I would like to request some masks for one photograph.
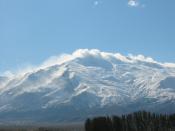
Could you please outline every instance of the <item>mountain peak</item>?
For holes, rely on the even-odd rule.
[[[103,52],[95,49],[79,49],[71,54],[67,54],[57,57],[58,56],[53,57],[46,61],[38,67],[34,67],[24,72],[9,78],[7,77],[0,77],[0,123],[3,118],[6,119],[12,118],[15,120],[22,120],[24,121],[29,119],[33,121],[46,120],[53,117],[53,120],[65,121],[72,120],[76,118],[83,119],[89,116],[108,114],[119,114],[139,110],[147,110],[166,113],[173,113],[175,108],[175,68],[170,68],[171,66],[157,62],[151,58],[148,58],[141,55],[136,56],[130,55],[126,56],[116,53]]]
[[[153,65],[162,67],[175,68],[175,63],[163,63],[155,61],[154,59],[150,57],[146,57],[143,55],[134,55],[130,54],[126,56],[123,55],[119,53],[104,52],[97,49],[78,49],[73,52],[74,53],[68,54],[64,54],[56,56],[53,56],[49,58],[41,64],[37,66],[27,66],[27,68],[23,68],[17,71],[6,71],[0,76],[13,77],[17,75],[23,75],[27,73],[34,72],[35,72],[38,70],[48,68],[52,66],[59,65],[73,61],[77,60],[75,59],[80,59],[89,62],[87,63],[91,62],[89,60],[93,58],[99,60],[99,59],[110,62],[110,63],[116,61],[126,63],[130,63],[135,64],[133,63],[139,64],[144,63],[150,65],[150,64]]]

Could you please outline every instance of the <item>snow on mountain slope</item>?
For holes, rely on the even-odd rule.
[[[141,109],[167,113],[175,113],[175,68],[174,64],[168,63],[161,63],[157,62],[151,58],[147,58],[141,55],[137,56],[124,56],[118,53],[109,53],[96,50],[80,49],[69,55],[64,55],[60,57],[55,57],[49,60],[40,66],[25,72],[16,74],[10,77],[0,77],[0,120],[13,120],[48,121],[65,121],[80,120],[93,115],[98,115],[118,113],[125,113]]]

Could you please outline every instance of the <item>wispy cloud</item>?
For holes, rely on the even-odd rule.
[[[53,56],[49,58],[41,64],[35,66],[29,65],[24,68],[18,69],[20,70],[12,71],[7,71],[2,74],[2,76],[5,76],[11,78],[15,77],[20,75],[21,76],[27,73],[30,73],[35,72],[42,69],[46,69],[49,67],[57,65],[60,65],[64,63],[68,62],[77,58],[85,58],[91,56],[97,57],[97,58],[109,60],[109,61],[114,59],[124,61],[122,62],[131,63],[136,63],[141,61],[142,62],[146,62],[154,64],[157,64],[163,67],[175,68],[175,63],[162,63],[157,61],[150,57],[146,57],[142,55],[134,55],[130,54],[126,56],[123,55],[119,53],[115,53],[103,52],[97,49],[79,49],[70,54],[64,54],[56,56]],[[1,73],[0,75],[1,77]]]
[[[93,6],[95,6],[95,7],[100,5],[104,2],[101,0],[94,0],[93,2]]]
[[[94,1],[93,5],[95,6],[99,5],[99,1]]]
[[[136,0],[129,0],[128,3],[129,6],[134,7],[138,7],[139,6],[139,2]]]

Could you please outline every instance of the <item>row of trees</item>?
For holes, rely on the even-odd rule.
[[[85,130],[88,131],[175,131],[175,114],[173,115],[164,115],[152,113],[144,111],[139,111],[141,112],[137,112],[130,114],[120,116],[122,117],[117,116],[109,117],[98,117],[91,119],[87,119],[85,123]]]

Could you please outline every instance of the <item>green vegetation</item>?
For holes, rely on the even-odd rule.
[[[87,119],[85,123],[85,127],[86,131],[175,131],[175,114],[173,115],[164,115],[158,114],[142,111],[138,112],[136,112],[131,114],[123,115],[120,117],[116,116],[110,117],[98,117],[91,119]]]
[[[13,126],[0,127],[0,131],[85,131],[83,130],[88,131],[175,131],[175,114],[173,115],[165,115],[152,113],[144,111],[140,111],[134,113],[120,116],[104,117],[96,117],[91,119],[87,119],[84,125],[82,123],[74,124],[60,124],[52,126],[46,126],[40,127],[35,125],[34,127],[30,126],[31,127],[22,127],[18,126],[12,127]]]

